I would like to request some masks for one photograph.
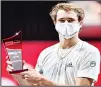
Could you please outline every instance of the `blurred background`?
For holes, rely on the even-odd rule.
[[[54,44],[58,42],[58,35],[52,22],[52,20],[50,16],[49,17],[49,12],[50,12],[52,7],[58,3],[61,2],[66,2],[70,3],[70,1],[66,1],[60,0],[62,1],[1,1],[1,33],[2,39],[9,37],[13,35],[17,32],[21,30],[22,30],[22,39],[23,55],[23,59],[25,60],[32,65],[35,66],[36,64],[37,59],[41,51],[45,48]],[[101,2],[99,1],[71,1],[71,3],[74,3],[80,6],[84,9],[85,13],[84,25],[80,33],[80,37],[81,39],[86,41],[98,48],[101,54]],[[3,44],[2,47],[2,58],[1,62],[2,66],[2,86],[14,86],[18,85],[16,81],[11,77],[6,70],[6,58],[5,58],[7,54],[6,53]],[[100,72],[98,79],[98,80],[95,84],[95,86],[101,86],[101,74]]]

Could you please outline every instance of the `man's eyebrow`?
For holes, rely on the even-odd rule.
[[[63,20],[67,19],[68,20],[76,20],[73,18],[70,17],[66,18],[59,18],[59,20]]]
[[[70,17],[66,19],[72,20],[74,20],[76,19]]]
[[[66,18],[60,18],[57,20],[64,20]]]

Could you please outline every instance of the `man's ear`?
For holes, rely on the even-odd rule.
[[[78,23],[80,24],[80,28],[79,33],[82,29],[83,22],[81,21]]]
[[[83,23],[83,21],[78,22],[80,23],[80,29],[82,27]]]
[[[53,21],[54,25],[56,24],[56,21]]]

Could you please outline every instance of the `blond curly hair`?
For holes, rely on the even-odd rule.
[[[84,10],[83,9],[79,7],[74,4],[70,3],[59,3],[53,7],[50,13],[50,15],[54,23],[56,20],[56,18],[58,10],[62,9],[60,10],[71,11],[75,11],[73,12],[77,13],[78,19],[79,22],[83,20],[84,18]]]

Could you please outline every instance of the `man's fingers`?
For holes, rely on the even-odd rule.
[[[9,68],[13,70],[14,68],[12,66],[8,65],[7,68]]]
[[[30,77],[26,72],[21,72],[20,75],[21,75],[23,79]]]
[[[23,69],[28,69],[28,68],[27,64],[25,60],[23,60]]]
[[[25,72],[22,72],[19,74],[23,76],[28,74],[28,71],[23,71]]]
[[[23,60],[23,65],[26,64],[27,64],[25,60]]]
[[[34,71],[36,70],[32,68],[30,69],[28,70],[30,71]]]
[[[24,61],[23,59],[23,63],[26,63],[25,59]]]
[[[15,69],[11,66],[9,65],[6,67],[12,70],[13,70]]]
[[[9,58],[10,57],[6,56],[7,62],[6,60],[7,66],[6,70],[9,72],[9,71],[13,71],[15,69],[11,66],[12,64],[11,60],[10,62],[9,59]]]
[[[8,72],[13,70],[7,67],[6,69]]]
[[[29,78],[33,78],[27,75],[24,75],[24,78],[31,79]]]
[[[6,60],[7,59],[10,57],[6,56]]]
[[[24,60],[23,61],[23,69],[33,69],[34,67],[30,64],[28,63]]]
[[[8,56],[6,56],[6,60],[9,61],[10,60]]]
[[[11,65],[13,63],[11,61],[7,60],[6,63]]]

